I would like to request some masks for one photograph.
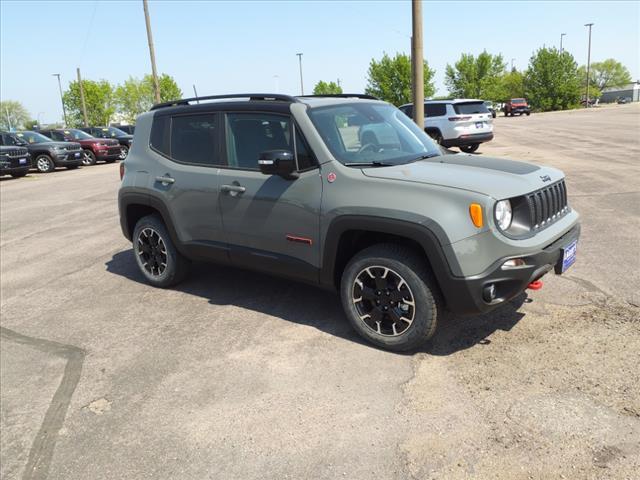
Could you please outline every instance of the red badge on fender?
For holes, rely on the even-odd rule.
[[[327,180],[329,183],[333,183],[336,180],[337,176],[334,172],[330,172],[327,176]]]

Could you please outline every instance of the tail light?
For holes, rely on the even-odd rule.
[[[119,170],[120,180],[122,181],[125,171],[125,167],[124,162],[120,162],[119,166]]]
[[[448,120],[451,121],[467,121],[471,119],[473,117],[469,116],[456,116],[452,117],[449,117]]]

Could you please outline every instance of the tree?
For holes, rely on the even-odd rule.
[[[97,81],[89,80],[82,80],[83,87],[86,104],[88,120],[90,125],[108,125],[111,118],[115,112],[115,107],[114,88],[108,81],[104,80]],[[63,93],[63,101],[67,111],[67,115],[70,126],[75,127],[84,125],[82,110],[82,106],[79,85],[77,81],[70,82],[68,90]]]
[[[531,105],[535,108],[543,111],[573,108],[578,105],[581,95],[581,84],[578,74],[577,64],[572,55],[565,51],[561,53],[555,48],[547,48],[543,47],[532,55],[525,76],[525,89]]]
[[[447,64],[445,72],[445,83],[451,95],[458,98],[473,98],[497,100],[501,99],[504,95],[501,89],[500,79],[505,71],[506,65],[501,55],[493,55],[484,51],[476,57],[472,54],[462,54],[459,60],[452,66]]]
[[[498,101],[505,101],[514,98],[519,98],[526,97],[524,82],[524,74],[516,70],[512,70],[501,77],[500,81],[501,87],[501,96],[492,99]]]
[[[632,78],[627,68],[621,63],[611,58],[600,62],[591,63],[590,68],[590,91],[592,86],[596,87],[600,91],[611,88],[623,87],[632,82]],[[586,86],[586,66],[581,66],[579,70],[579,75],[584,86]]]
[[[412,80],[411,61],[409,55],[398,53],[392,59],[388,54],[385,53],[380,61],[371,60],[368,72],[368,84],[365,90],[365,93],[372,95],[398,106],[412,101]],[[429,68],[428,63],[424,60],[424,94],[425,98],[431,97],[435,93],[435,89],[433,81],[435,70]]]
[[[31,116],[23,105],[17,101],[8,100],[6,101],[0,101],[0,128],[4,130],[9,130],[10,128],[17,129],[22,129],[31,120]]]
[[[135,123],[136,117],[143,112],[148,111],[155,102],[152,75],[146,75],[142,80],[132,77],[116,88],[114,96],[118,111],[128,123]],[[180,99],[182,96],[182,92],[172,77],[166,74],[162,74],[159,78],[160,93],[161,101],[163,102]]]
[[[338,94],[342,94],[343,92],[342,88],[337,83],[332,81],[328,82],[323,82],[325,81],[320,80],[315,86],[313,90],[313,95],[325,95]]]

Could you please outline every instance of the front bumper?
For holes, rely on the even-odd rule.
[[[456,147],[475,144],[484,143],[492,140],[494,136],[492,132],[487,133],[471,134],[462,135],[456,138],[450,139],[443,139],[441,143],[443,147]]]
[[[550,271],[555,270],[562,258],[563,249],[580,237],[580,224],[576,224],[573,228],[551,244],[541,250],[521,255],[513,255],[499,259],[481,274],[468,277],[449,277],[440,281],[448,308],[453,312],[459,314],[476,314],[488,312],[494,309],[523,292],[530,283],[537,280]],[[526,263],[523,267],[502,270],[503,262],[515,258],[522,258]],[[492,284],[495,286],[496,295],[494,300],[489,302],[483,298],[483,290]]]
[[[52,158],[56,166],[66,167],[71,166],[78,166],[82,164],[83,154],[82,150],[77,150],[79,151],[63,152],[59,153],[55,151],[52,155]],[[78,154],[78,156],[75,155]]]
[[[121,155],[121,145],[114,145],[104,149],[96,150],[95,154],[97,160],[102,161],[118,160]]]
[[[528,107],[515,107],[510,110],[510,113],[521,113],[519,114],[526,113],[530,113],[530,108]]]
[[[0,175],[8,175],[14,173],[20,173],[26,170],[27,171],[32,167],[30,154],[19,158],[12,158],[4,159],[0,161]],[[23,159],[23,163],[19,162]]]

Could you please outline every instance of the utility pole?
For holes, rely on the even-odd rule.
[[[514,68],[514,62],[515,58],[512,58],[511,61],[511,69],[513,72]]]
[[[424,128],[424,94],[423,39],[422,8],[422,0],[412,0],[412,54],[411,58],[412,68],[413,115],[414,122],[423,130]]]
[[[161,100],[160,93],[160,89],[158,80],[153,42],[150,20],[148,9],[148,4],[147,0],[143,0],[143,6],[145,18],[149,49],[152,69],[152,74],[154,89],[155,102],[160,104]]]
[[[9,131],[12,131],[11,119],[9,113],[8,109],[9,108],[5,107],[5,111],[8,125]]]
[[[567,35],[566,33],[561,33],[560,44],[560,53],[564,52],[563,51],[563,37]]]
[[[591,39],[591,30],[594,23],[589,23],[584,25],[589,28],[588,52],[587,72],[586,85],[586,101],[585,108],[589,108],[589,93],[590,71],[590,61]]]
[[[65,105],[64,104],[63,95],[60,78],[61,74],[57,73],[58,74],[52,74],[52,76],[56,76],[58,81],[59,87],[60,96],[62,105],[64,120],[65,128],[68,124]]]
[[[303,81],[302,66],[302,57],[303,53],[296,53],[299,59],[300,82],[301,91],[301,95],[304,95]]]
[[[81,78],[80,69],[81,68],[77,68],[77,75],[80,92],[82,109],[83,114],[84,126],[87,127],[89,126],[88,118],[87,114],[86,105],[83,86]]]

